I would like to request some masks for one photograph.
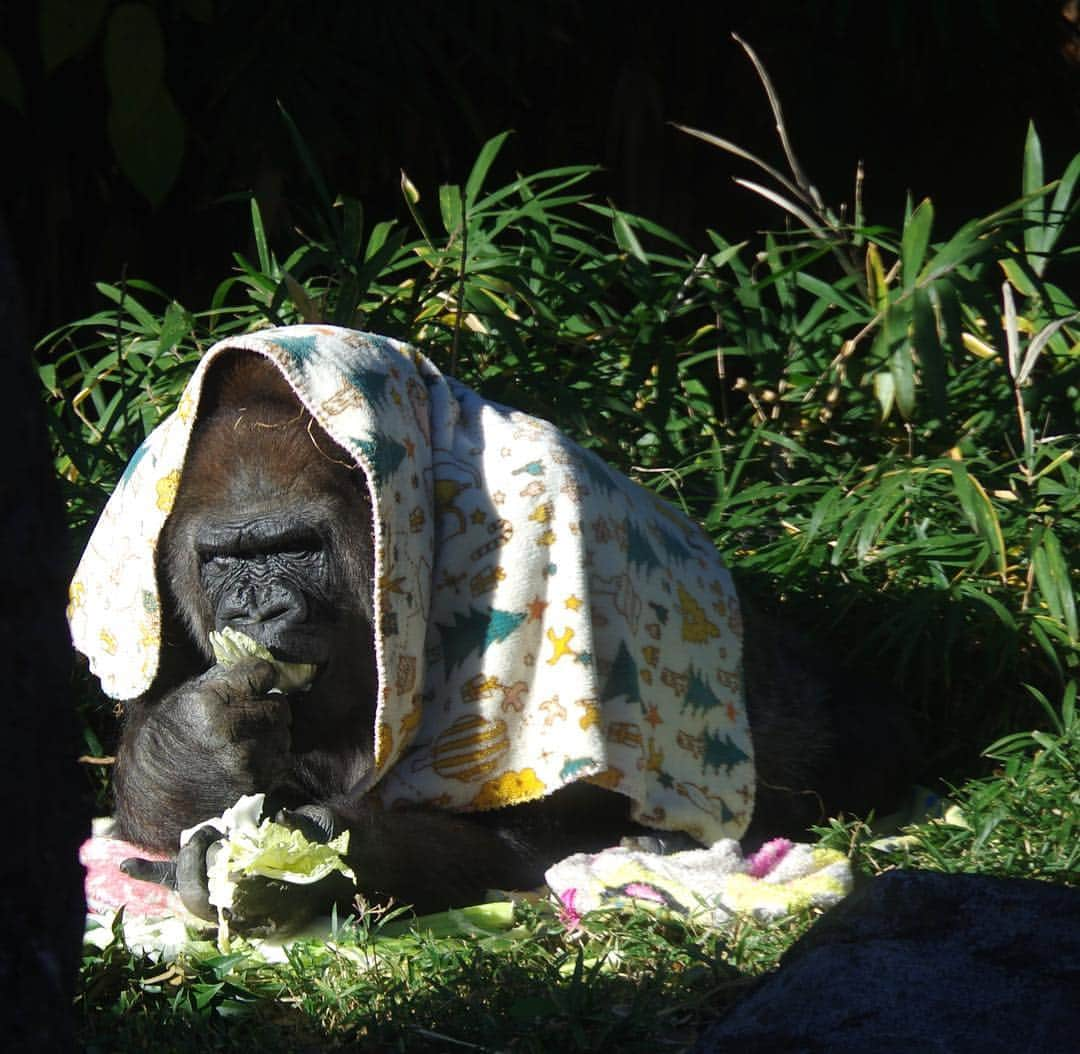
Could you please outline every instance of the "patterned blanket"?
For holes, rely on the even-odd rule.
[[[740,619],[734,587],[707,536],[677,511],[618,474],[545,422],[485,400],[443,374],[418,351],[389,339],[326,326],[296,326],[229,338],[206,353],[175,411],[139,448],[100,519],[72,583],[69,616],[74,640],[111,696],[130,700],[148,691],[157,670],[161,623],[155,559],[158,538],[176,493],[206,371],[224,350],[243,349],[274,362],[311,414],[365,471],[375,516],[378,703],[375,728],[376,766],[361,790],[380,795],[386,804],[422,803],[459,811],[482,810],[540,798],[573,781],[588,780],[630,797],[635,818],[652,827],[685,831],[705,844],[742,835],[750,819],[754,793],[753,752],[742,692]]]

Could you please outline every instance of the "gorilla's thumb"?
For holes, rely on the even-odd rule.
[[[176,889],[176,865],[174,861],[168,860],[163,861],[132,857],[120,862],[120,870],[129,877],[137,880],[151,882],[166,886],[172,889]]]

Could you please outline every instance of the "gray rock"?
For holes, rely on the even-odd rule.
[[[777,972],[768,976],[703,1035],[695,1049],[697,1054],[766,1052],[953,1052],[1057,1054],[1080,1050],[1080,891],[1033,881],[895,870],[873,879],[829,913],[786,953]]]

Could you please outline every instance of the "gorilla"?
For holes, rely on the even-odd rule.
[[[160,608],[159,659],[148,690],[126,703],[115,772],[115,811],[122,837],[146,849],[176,854],[182,830],[197,829],[172,868],[132,859],[125,867],[134,876],[174,881],[187,907],[202,918],[216,917],[207,897],[205,852],[219,834],[203,824],[247,794],[263,792],[269,814],[318,841],[349,831],[348,859],[364,899],[409,904],[422,913],[477,902],[488,888],[523,889],[541,885],[546,867],[572,852],[596,851],[626,838],[653,838],[669,848],[694,841],[632,809],[630,798],[603,779],[572,779],[549,793],[491,808],[456,809],[438,797],[389,802],[377,793],[381,634],[397,630],[375,607],[378,543],[369,475],[298,397],[294,379],[265,355],[231,347],[218,354],[206,372],[196,407],[180,407],[194,421],[177,484],[153,554]],[[863,806],[899,775],[873,741],[883,719],[828,681],[792,637],[742,604],[742,680],[753,743],[754,809],[741,826],[748,841],[799,831],[837,807]],[[267,881],[232,925],[253,933],[282,932],[355,892],[330,881],[301,889]],[[215,661],[207,643],[211,631],[240,630],[282,661],[312,664],[317,671],[306,691],[278,692],[275,664],[256,656],[228,665]],[[457,530],[452,488],[441,487],[439,531]],[[512,712],[515,699],[504,692],[502,712]],[[428,691],[423,708],[439,706]]]

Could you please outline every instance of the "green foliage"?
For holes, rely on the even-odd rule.
[[[774,929],[743,922],[731,944],[683,920],[660,922],[650,913],[599,912],[584,918],[584,928],[568,934],[549,905],[521,904],[508,930],[466,936],[432,930],[422,919],[414,923],[393,912],[381,917],[369,912],[341,927],[333,942],[303,941],[290,945],[285,963],[270,965],[242,951],[222,957],[211,945],[197,946],[172,965],[154,964],[126,950],[121,936],[103,952],[87,952],[79,1003],[82,1037],[90,1050],[98,1041],[113,1049],[140,1049],[155,1026],[166,1026],[180,1049],[250,1049],[253,1042],[268,1050],[295,1050],[305,1042],[332,1049],[339,1044],[375,1049],[441,1049],[479,1044],[484,1049],[559,1050],[654,1050],[659,1029],[676,1044],[686,1046],[702,1022],[714,1018],[741,988],[743,973],[773,964],[782,947],[811,921],[808,914]]]
[[[194,361],[215,339],[266,325],[325,320],[415,342],[445,368],[491,397],[552,419],[608,460],[674,499],[707,524],[731,562],[770,595],[783,589],[795,614],[815,623],[828,610],[838,652],[867,662],[927,715],[969,728],[968,749],[1005,730],[1021,679],[1051,691],[1077,662],[1078,636],[1074,577],[1080,483],[1075,460],[1080,397],[1077,311],[1066,291],[1050,280],[1074,202],[1079,157],[1060,182],[1044,185],[1035,130],[1027,138],[1021,199],[937,237],[932,202],[908,205],[900,230],[844,223],[807,180],[783,137],[792,178],[716,136],[693,133],[766,170],[778,189],[743,181],[802,225],[764,235],[757,247],[709,232],[710,249],[701,254],[652,222],[590,198],[590,166],[568,166],[517,177],[489,190],[506,134],[486,142],[462,185],[442,186],[430,201],[402,174],[406,220],[369,222],[359,201],[331,193],[301,134],[284,116],[313,191],[297,244],[281,258],[268,242],[255,200],[250,201],[255,260],[236,254],[236,272],[218,286],[207,309],[192,312],[139,280],[97,286],[110,307],[48,336],[39,349],[60,473],[66,484],[73,525],[86,529],[136,445],[173,405]],[[984,689],[990,676],[1007,681],[999,706],[986,707]]]
[[[701,447],[686,431],[709,432],[707,398],[701,387],[680,375],[679,348],[668,316],[682,311],[683,259],[644,253],[638,235],[652,235],[685,252],[679,241],[647,221],[592,203],[582,185],[593,169],[574,165],[520,177],[489,193],[483,185],[506,135],[486,143],[463,187],[442,187],[438,196],[440,231],[421,213],[419,193],[403,175],[403,190],[413,227],[412,237],[393,219],[367,227],[361,203],[346,197],[332,198],[297,129],[288,124],[308,169],[315,201],[301,243],[281,262],[268,245],[258,208],[251,202],[256,261],[236,255],[237,273],[219,284],[207,311],[189,312],[152,287],[139,281],[97,287],[115,306],[52,334],[42,343],[42,379],[54,398],[50,406],[62,477],[74,483],[75,522],[85,522],[98,510],[134,447],[173,404],[192,364],[211,342],[234,332],[266,325],[325,320],[415,341],[456,375],[483,388],[487,394],[562,420],[588,444],[624,465],[637,455],[652,465]]]
[[[826,206],[792,153],[776,94],[757,63],[777,120],[789,175],[715,135],[690,133],[762,169],[770,184],[737,181],[780,208],[785,226],[738,245],[711,231],[703,252],[649,221],[592,198],[588,165],[521,174],[490,190],[505,134],[486,142],[463,182],[426,196],[402,173],[404,218],[369,222],[359,201],[332,194],[297,128],[284,117],[311,184],[311,199],[294,246],[270,246],[255,201],[250,202],[255,259],[241,257],[203,310],[190,310],[136,279],[97,286],[109,306],[43,339],[38,359],[76,546],[138,443],[174,405],[193,364],[214,340],[265,326],[322,320],[406,339],[486,395],[548,418],[706,523],[749,591],[779,597],[861,675],[871,697],[886,683],[906,696],[928,726],[925,778],[941,777],[957,758],[1029,720],[1031,693],[1042,705],[1045,728],[999,738],[987,753],[999,769],[955,793],[965,822],[920,825],[899,858],[868,846],[860,825],[837,821],[827,835],[873,872],[900,863],[1075,881],[1078,737],[1074,690],[1080,649],[1076,594],[1080,494],[1076,426],[1080,413],[1080,328],[1075,301],[1053,279],[1069,255],[1080,155],[1057,182],[1045,183],[1038,135],[1028,131],[1018,200],[943,232],[930,199],[906,205],[896,230]],[[185,961],[168,974],[115,947],[88,960],[85,1035],[143,1049],[162,1021],[215,1050],[253,1043],[251,1008],[277,1007],[273,1025],[293,1048],[315,1040],[381,1046],[656,1049],[656,1036],[689,1037],[706,999],[715,1009],[742,984],[737,975],[766,970],[808,918],[779,929],[740,923],[724,940],[646,919],[615,920],[571,940],[542,912],[492,940],[374,934],[369,919],[349,938],[358,949],[383,940],[373,960],[302,945],[283,968],[254,967],[237,959]],[[222,1023],[246,1015],[242,1040]],[[87,749],[104,753],[91,731]]]
[[[984,753],[1000,764],[991,776],[965,782],[948,796],[953,805],[944,816],[904,828],[901,838],[878,842],[863,821],[837,822],[820,832],[827,846],[852,851],[862,867],[873,874],[897,866],[961,873],[976,873],[1037,879],[1072,885],[1080,884],[1080,841],[1077,837],[1080,798],[1080,722],[1076,710],[1077,681],[1068,681],[1057,711],[1042,693],[1029,688],[1048,723],[1049,731],[1037,729],[1010,734],[989,746]]]

